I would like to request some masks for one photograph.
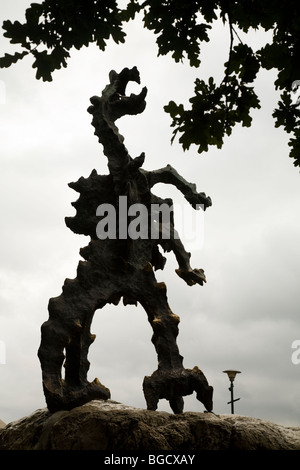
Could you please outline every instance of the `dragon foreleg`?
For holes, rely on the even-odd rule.
[[[194,209],[198,209],[199,205],[203,207],[204,210],[212,205],[211,197],[206,196],[206,194],[202,192],[198,193],[195,183],[190,183],[183,178],[169,163],[166,167],[156,170],[147,172],[147,178],[151,189],[155,184],[160,183],[172,184],[182,193],[187,201],[191,204]]]

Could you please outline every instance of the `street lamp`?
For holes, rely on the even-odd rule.
[[[240,400],[240,398],[234,399],[233,396],[233,391],[234,385],[233,387],[233,382],[236,376],[236,374],[241,373],[240,371],[232,370],[225,370],[224,373],[227,373],[228,376],[230,381],[230,385],[229,390],[231,393],[231,401],[230,401],[226,404],[231,404],[231,413],[234,414],[234,402]]]

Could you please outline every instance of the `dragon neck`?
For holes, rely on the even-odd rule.
[[[101,143],[103,147],[103,151],[108,161],[108,169],[113,178],[116,194],[126,194],[128,182],[128,167],[132,159],[131,158],[124,144],[124,138],[120,133],[115,123],[108,119],[105,112],[105,106],[101,98],[96,97],[91,99],[94,106],[91,107],[87,110],[93,114],[92,124],[95,129],[94,133],[98,138],[99,143]]]

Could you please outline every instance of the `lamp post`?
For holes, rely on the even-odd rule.
[[[240,400],[240,398],[234,399],[233,394],[233,387],[234,389],[233,383],[236,376],[236,374],[241,373],[240,371],[232,370],[225,370],[224,373],[227,373],[228,376],[230,381],[230,385],[229,390],[231,393],[231,400],[226,404],[231,404],[231,413],[234,414],[234,402]]]

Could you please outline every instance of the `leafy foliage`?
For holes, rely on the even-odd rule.
[[[25,13],[27,23],[23,24],[17,21],[13,23],[8,20],[3,22],[4,36],[10,38],[12,44],[19,44],[25,49],[27,54],[31,52],[34,57],[33,68],[37,68],[36,78],[46,81],[52,81],[52,73],[56,70],[67,66],[66,59],[70,57],[69,50],[74,47],[79,50],[83,46],[87,46],[94,41],[101,50],[105,50],[107,42],[111,37],[116,43],[125,42],[125,34],[122,30],[122,21],[116,0],[103,0],[99,1],[89,0],[66,0],[62,1],[46,0],[40,4],[32,3]],[[26,53],[18,53],[13,56],[0,58],[0,67],[7,67],[23,57]],[[39,48],[44,45],[44,49]]]
[[[208,151],[208,145],[214,145],[218,148],[222,147],[225,134],[230,135],[236,123],[242,123],[243,126],[250,127],[252,119],[249,114],[250,108],[260,108],[258,99],[254,92],[252,87],[247,87],[237,81],[236,77],[232,77],[219,87],[217,87],[212,77],[210,77],[207,84],[202,80],[197,79],[195,83],[195,96],[190,99],[192,106],[191,110],[184,110],[183,105],[176,105],[173,100],[164,108],[170,115],[173,120],[172,125],[175,129],[173,135],[172,142],[178,132],[182,134],[178,141],[182,144],[184,150],[188,149],[192,143],[198,145],[198,152]]]
[[[72,48],[80,49],[94,42],[103,52],[111,39],[117,43],[124,43],[126,37],[123,27],[126,22],[134,20],[137,14],[143,14],[144,26],[155,34],[159,55],[170,54],[176,62],[187,59],[191,67],[199,67],[201,63],[201,44],[209,41],[213,22],[222,20],[227,26],[230,42],[228,59],[224,66],[224,79],[217,85],[212,77],[206,83],[198,78],[195,83],[194,95],[190,100],[190,109],[172,101],[164,107],[172,120],[173,133],[172,142],[177,135],[184,149],[189,149],[192,144],[198,145],[198,153],[206,151],[212,144],[221,149],[225,137],[230,135],[234,126],[239,123],[249,128],[252,120],[251,111],[260,107],[259,100],[255,92],[254,82],[261,68],[278,70],[274,86],[282,91],[281,98],[273,114],[276,127],[281,127],[293,135],[289,143],[291,156],[295,166],[300,166],[300,109],[291,102],[290,93],[293,82],[300,79],[300,2],[296,0],[279,1],[255,0],[155,0],[127,0],[126,8],[120,8],[116,0],[45,0],[40,3],[32,3],[25,13],[26,20],[24,24],[7,20],[3,22],[4,35],[12,43],[20,46],[22,50],[12,55],[6,54],[0,60],[0,67],[8,67],[30,54],[34,57],[32,67],[36,69],[36,78],[51,82],[53,72],[66,66]],[[238,32],[248,33],[250,29],[272,31],[272,41],[257,51],[240,40]]]

